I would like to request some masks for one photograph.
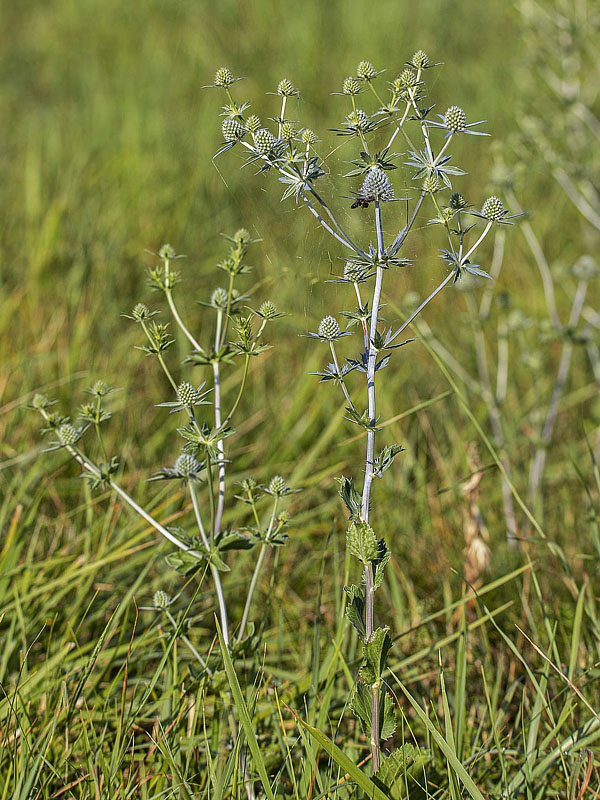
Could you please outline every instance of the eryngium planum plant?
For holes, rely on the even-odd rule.
[[[435,65],[421,49],[404,65],[397,77],[381,87],[382,73],[366,60],[359,63],[355,75],[342,80],[340,95],[346,104],[346,114],[332,133],[346,141],[353,151],[348,157],[350,168],[340,179],[341,192],[317,146],[317,134],[292,118],[290,104],[299,100],[299,92],[288,78],[280,81],[275,92],[281,98],[276,117],[263,124],[257,114],[249,114],[250,102],[235,100],[232,87],[238,81],[227,67],[217,70],[213,86],[224,90],[221,154],[234,148],[244,151],[244,166],[256,166],[258,174],[271,173],[283,186],[282,198],[304,206],[339,245],[340,271],[335,280],[347,286],[356,306],[326,316],[309,336],[323,343],[332,358],[317,374],[321,382],[331,382],[342,390],[348,421],[366,433],[362,490],[357,489],[353,477],[340,477],[340,494],[348,513],[347,547],[362,566],[362,583],[346,586],[346,614],[363,643],[363,662],[351,702],[370,744],[373,768],[377,774],[381,765],[380,742],[392,736],[396,726],[394,705],[384,680],[386,657],[392,643],[388,626],[374,626],[374,594],[382,583],[390,552],[384,538],[372,528],[374,480],[383,476],[403,448],[399,443],[387,443],[377,452],[379,376],[405,341],[400,338],[412,321],[447,286],[461,280],[466,275],[484,279],[491,277],[473,259],[493,226],[511,224],[512,217],[497,196],[490,196],[476,209],[453,187],[453,181],[467,173],[453,162],[449,147],[457,137],[469,135],[485,136],[458,105],[452,105],[442,114],[435,114],[427,96],[426,75]],[[383,283],[388,271],[408,268],[413,263],[402,255],[403,245],[427,204],[432,210],[428,224],[439,227],[444,243],[439,255],[444,274],[438,285],[397,328],[384,322],[381,314]],[[332,185],[351,201],[350,207],[365,218],[365,233],[357,240],[344,228],[335,209],[339,197],[326,198],[327,189]],[[359,351],[343,358],[337,353],[342,340],[350,336],[357,325],[361,334]],[[386,237],[384,230],[394,226],[396,235]],[[403,184],[394,179],[400,165]],[[411,190],[399,192],[397,186],[409,184]],[[340,148],[328,145],[324,153]],[[402,152],[393,151],[400,142]]]

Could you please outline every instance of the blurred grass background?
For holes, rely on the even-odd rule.
[[[360,478],[337,392],[305,373],[320,367],[325,354],[299,335],[348,301],[337,285],[324,283],[339,254],[304,209],[280,204],[277,188],[239,168],[237,151],[211,161],[220,143],[220,92],[205,88],[221,64],[247,79],[234,87],[237,99],[252,99],[261,117],[277,115],[276,99],[263,95],[288,76],[301,90],[293,116],[325,137],[347,112],[343,98],[330,96],[363,58],[395,75],[419,47],[444,65],[430,74],[431,98],[440,112],[457,103],[500,144],[514,136],[532,84],[521,20],[511,4],[468,0],[381,1],[371,6],[339,0],[329,2],[146,0],[51,0],[47,3],[3,1],[4,42],[0,56],[0,220],[0,451],[1,535],[6,543],[17,506],[23,506],[4,590],[6,642],[3,681],[12,674],[27,643],[45,621],[54,633],[32,657],[39,664],[49,652],[58,658],[70,637],[94,643],[116,601],[136,591],[139,606],[158,588],[177,587],[179,577],[168,573],[159,557],[162,550],[105,498],[85,496],[76,469],[60,454],[40,455],[39,421],[22,407],[36,390],[57,397],[66,413],[74,413],[84,389],[98,377],[119,388],[107,441],[124,456],[127,486],[141,502],[152,494],[143,480],[179,452],[174,426],[154,404],[164,399],[166,387],[154,364],[133,349],[139,332],[123,317],[137,301],[157,304],[145,282],[151,255],[167,240],[186,255],[181,303],[201,336],[206,324],[194,299],[206,299],[215,285],[214,264],[224,255],[221,235],[245,226],[262,241],[252,251],[261,298],[271,298],[288,316],[272,330],[272,349],[262,368],[253,370],[236,441],[238,478],[251,469],[261,482],[280,472],[306,489],[294,504],[298,515],[271,606],[281,667],[292,670],[303,662],[303,641],[280,630],[304,630],[314,619],[314,576],[333,520],[340,552],[343,518],[332,477],[346,471]],[[408,449],[376,487],[377,522],[391,543],[398,578],[386,600],[398,628],[461,594],[464,535],[459,483],[470,473],[466,446],[479,437],[452,394],[392,425],[388,433]],[[576,350],[546,474],[544,530],[566,550],[580,576],[590,577],[593,534],[585,485],[594,470],[587,443],[600,417],[596,382],[583,349]],[[533,155],[518,194],[550,262],[569,266],[582,252],[582,228],[576,212]],[[524,406],[532,419],[553,384],[560,350],[557,341],[539,346],[537,372],[519,354],[512,363],[505,420],[517,420],[508,444],[517,488],[523,493],[536,434],[521,424]],[[385,419],[449,391],[448,382],[418,341],[395,356],[381,407]],[[426,313],[427,324],[476,382],[472,331],[463,296],[450,289]],[[510,292],[515,306],[534,317],[544,314],[540,278],[518,227],[509,232],[500,289]],[[386,286],[390,316],[411,290],[423,295],[439,282],[438,237],[425,228],[426,217],[405,255],[420,258],[418,268],[398,272]],[[490,532],[493,578],[521,564],[521,555],[506,549],[498,473],[480,442],[484,471],[480,504]],[[487,195],[496,151],[490,141],[464,137],[454,151],[469,174],[456,185],[477,206]],[[555,573],[546,548],[531,545],[559,598],[572,603],[573,583]],[[341,579],[324,589],[325,621],[333,625],[341,587]],[[485,405],[466,387],[470,409],[488,432]],[[571,284],[566,277],[557,297],[563,319],[568,312]],[[177,512],[177,496],[157,500],[163,513]],[[232,588],[247,579],[244,567],[229,575]],[[356,212],[342,211],[346,222],[357,225]],[[149,581],[139,588],[141,569]],[[588,236],[586,250],[598,243]]]

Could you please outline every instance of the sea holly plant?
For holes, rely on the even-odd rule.
[[[112,416],[105,406],[107,398],[114,390],[98,379],[88,391],[90,399],[81,406],[77,422],[55,410],[53,401],[38,393],[31,404],[44,418],[45,432],[53,438],[48,449],[62,449],[80,465],[83,478],[94,488],[109,488],[176,548],[165,557],[169,566],[187,578],[201,578],[208,573],[212,578],[222,637],[233,654],[245,652],[258,643],[251,620],[252,602],[268,549],[285,544],[288,514],[282,506],[292,491],[281,476],[275,475],[265,487],[249,476],[236,486],[227,479],[231,461],[226,448],[246,386],[250,363],[270,347],[262,339],[267,326],[282,315],[270,299],[252,309],[250,297],[239,293],[238,280],[252,271],[246,257],[253,240],[244,228],[229,239],[229,251],[218,267],[225,277],[225,288],[215,287],[207,301],[198,301],[214,319],[211,338],[202,345],[182,317],[175,299],[181,277],[173,266],[182,259],[168,243],[155,254],[158,263],[149,272],[149,285],[163,295],[175,325],[158,321],[158,312],[139,302],[126,316],[140,327],[139,350],[157,361],[163,375],[168,399],[159,404],[166,416],[177,415],[178,454],[170,465],[158,469],[149,481],[172,481],[175,487],[183,487],[189,508],[180,527],[164,525],[130,496],[121,485],[119,456],[109,454],[102,429]],[[221,576],[228,571],[232,551],[256,547],[259,553],[238,624],[233,625]],[[183,367],[173,357],[172,348],[178,332],[190,349],[183,366],[195,374],[193,379],[175,379]],[[159,589],[150,608],[166,615],[176,631],[181,630],[169,610],[175,600]],[[222,524],[227,501],[240,504],[241,512],[236,518],[247,518],[248,523],[235,530]],[[240,379],[236,390],[225,396],[222,389],[222,370],[235,368]],[[213,673],[207,661],[185,635],[182,639],[207,676]],[[197,372],[204,372],[204,381],[195,377]]]
[[[452,160],[451,145],[459,136],[488,136],[479,128],[483,121],[470,121],[461,107],[451,104],[443,114],[436,114],[427,92],[428,73],[437,66],[419,49],[391,81],[368,61],[359,62],[356,74],[341,80],[342,118],[330,131],[347,149],[328,145],[322,152],[340,151],[347,158],[348,170],[337,179],[317,147],[321,137],[293,117],[300,113],[299,91],[288,78],[278,83],[279,109],[264,124],[246,99],[238,100],[238,80],[226,66],[217,70],[213,86],[224,91],[221,132],[224,140],[216,155],[235,149],[244,155],[244,166],[254,167],[257,174],[275,176],[282,187],[282,199],[305,207],[338,244],[341,267],[335,281],[346,284],[355,306],[326,316],[309,336],[325,344],[332,359],[316,375],[338,386],[343,395],[348,421],[366,433],[362,490],[355,488],[354,478],[340,477],[340,494],[348,513],[347,547],[362,567],[362,583],[346,587],[348,617],[363,643],[363,661],[351,706],[361,722],[370,745],[374,773],[381,765],[381,743],[395,731],[394,707],[385,683],[386,658],[392,641],[387,628],[374,626],[374,594],[382,583],[390,552],[384,538],[371,525],[373,484],[391,465],[403,446],[390,442],[377,454],[379,377],[399,348],[409,342],[400,338],[411,323],[442,290],[467,275],[489,280],[488,273],[474,258],[493,227],[512,224],[513,218],[497,196],[488,197],[475,209],[453,185],[466,172]],[[414,263],[401,253],[417,218],[430,206],[428,224],[439,227],[443,244],[440,251],[441,280],[435,289],[396,327],[383,319],[383,281],[390,270],[406,270]],[[365,218],[364,236],[353,238],[340,222],[339,197],[351,199],[350,208]],[[353,332],[354,325],[361,331],[359,351],[342,358],[338,348]],[[328,187],[336,186],[337,197],[327,197]],[[396,234],[390,238],[383,234],[395,225]],[[398,169],[403,180],[394,180]]]

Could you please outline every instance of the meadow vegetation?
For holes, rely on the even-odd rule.
[[[491,4],[429,0],[417,4],[381,2],[372,21],[358,5],[341,3],[142,2],[53,0],[37,7],[8,0],[2,8],[6,46],[0,59],[3,142],[0,165],[0,798],[382,798],[593,798],[598,796],[600,622],[598,618],[600,358],[597,255],[600,242],[598,60],[600,22],[592,3],[546,0]],[[440,65],[427,80],[435,114],[460,105],[493,139],[456,138],[450,149],[467,172],[457,188],[473,204],[497,194],[511,214],[527,213],[507,232],[498,225],[481,245],[476,261],[496,280],[450,284],[406,331],[412,338],[388,367],[377,409],[384,437],[405,448],[377,483],[371,523],[393,552],[377,596],[376,625],[389,625],[393,641],[384,678],[395,707],[397,730],[381,747],[387,768],[374,779],[368,737],[347,708],[361,662],[360,642],[345,618],[345,585],[360,581],[360,570],[346,551],[347,516],[334,479],[344,473],[362,484],[363,431],[349,425],[340,386],[317,382],[327,356],[305,334],[347,304],[347,286],[326,282],[339,275],[340,247],[305,208],[281,200],[273,177],[237,169],[239,147],[212,160],[222,143],[216,91],[204,89],[221,64],[247,79],[234,88],[265,120],[281,77],[301,90],[288,113],[337,146],[324,153],[331,192],[353,156],[328,133],[348,111],[332,93],[367,58],[392,81],[420,47]],[[165,241],[187,257],[175,262],[182,281],[174,290],[181,315],[201,343],[213,337],[217,309],[217,266],[244,227],[254,242],[244,256],[253,269],[243,304],[257,310],[267,298],[285,315],[267,326],[269,350],[249,360],[247,380],[227,442],[229,499],[221,520],[226,531],[276,527],[272,498],[286,493],[287,546],[227,551],[221,578],[230,616],[250,634],[228,650],[208,558],[199,573],[164,558],[174,549],[113,490],[106,476],[91,482],[65,450],[68,430],[41,439],[38,409],[69,416],[76,429],[91,386],[112,417],[101,426],[107,457],[120,456],[111,478],[165,527],[188,529],[194,514],[194,494],[182,480],[153,482],[158,470],[198,472],[192,461],[180,462],[182,413],[157,405],[173,398],[173,386],[154,356],[145,358],[143,328],[122,317],[142,302],[170,321],[169,294],[148,287],[148,271],[165,264]],[[405,255],[415,264],[387,274],[382,300],[386,322],[399,325],[445,276],[431,210],[418,216]],[[164,353],[171,381],[195,392],[207,375],[184,360],[191,350],[184,334]],[[246,369],[244,357],[225,368],[221,389],[229,410]],[[357,235],[371,209],[351,208],[353,197],[339,200],[341,225]],[[267,490],[255,507],[248,500],[248,476]],[[410,168],[402,167],[404,189],[416,197]],[[58,402],[45,408],[39,394]]]

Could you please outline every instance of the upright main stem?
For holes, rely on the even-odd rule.
[[[369,428],[367,432],[367,445],[365,463],[365,472],[361,508],[361,517],[364,522],[369,523],[371,490],[374,474],[376,407],[375,379],[377,352],[375,343],[377,331],[378,313],[380,304],[384,269],[382,265],[384,246],[380,200],[375,202],[375,216],[379,264],[377,265],[372,307],[367,357],[367,373]],[[371,702],[371,750],[374,773],[378,772],[380,761],[379,732],[379,686],[373,684]],[[371,636],[374,628],[374,587],[372,566],[369,562],[365,567],[365,624],[367,641]]]

